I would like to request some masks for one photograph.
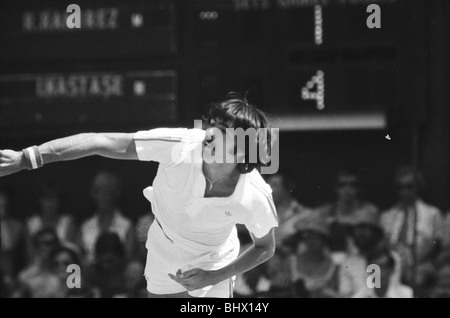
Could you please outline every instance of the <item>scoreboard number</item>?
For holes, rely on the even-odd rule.
[[[321,45],[323,42],[323,23],[322,10],[322,6],[318,5],[314,5],[314,16],[315,26],[314,30],[315,42],[316,45]]]
[[[303,100],[316,100],[316,106],[318,110],[323,110],[325,107],[325,85],[324,72],[320,70],[306,83],[306,86],[302,87],[301,92],[301,96]],[[315,88],[315,91],[312,90]]]

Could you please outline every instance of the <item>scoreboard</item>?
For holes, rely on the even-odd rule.
[[[0,40],[4,49],[0,50],[2,69],[0,76],[0,130],[3,135],[18,130],[39,134],[47,131],[64,132],[68,133],[83,130],[106,130],[147,128],[152,125],[175,123],[178,118],[178,72],[174,62],[177,57],[176,23],[175,6],[172,1],[77,1],[80,11],[80,28],[69,28],[66,22],[71,12],[66,12],[71,1],[3,1],[0,10]]]
[[[173,2],[159,1],[113,1],[45,1],[28,1],[18,6],[15,1],[3,4],[3,8],[0,12],[2,35],[2,43],[6,44],[7,50],[1,50],[0,57],[9,60],[23,60],[30,59],[35,60],[113,58],[140,58],[160,56],[168,56],[176,54],[175,8]],[[68,28],[67,19],[72,12],[67,12],[67,6],[72,3],[76,3],[80,6],[81,28]]]
[[[427,33],[428,13],[427,0],[381,0],[377,1],[353,0],[231,0],[215,1],[199,0],[189,7],[189,19],[195,21],[188,36],[192,62],[188,73],[196,75],[192,90],[198,90],[198,97],[193,103],[203,103],[227,90],[239,88],[270,114],[280,128],[293,130],[361,129],[382,129],[388,126],[408,124],[418,120],[425,120],[426,88],[421,85],[427,77]],[[371,13],[366,11],[369,4],[378,4],[381,14],[381,28],[369,28],[366,21]]]
[[[426,121],[427,88],[422,86],[427,77],[428,56],[427,45],[429,14],[426,0],[145,0],[134,1],[114,0],[75,1],[81,10],[81,29],[69,29],[65,23],[69,14],[65,8],[74,1],[48,0],[38,1],[4,0],[0,5],[0,131],[2,136],[15,131],[41,132],[46,129],[69,132],[87,129],[138,129],[158,125],[188,125],[205,113],[208,103],[224,97],[229,90],[239,92],[268,113],[278,128],[289,130],[377,129],[417,122]],[[367,6],[376,3],[380,9],[381,28],[369,28]]]

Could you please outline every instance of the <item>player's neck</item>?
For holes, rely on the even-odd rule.
[[[232,179],[237,178],[240,174],[238,170],[237,169],[237,164],[223,163],[217,163],[215,162],[211,163],[203,162],[203,171],[205,175],[211,179],[215,179],[223,177],[234,178]]]
[[[203,173],[205,177],[206,186],[204,196],[207,197],[227,197],[234,193],[235,188],[239,180],[240,174],[238,170],[236,165],[232,165],[228,164],[209,164],[204,162],[203,167]]]

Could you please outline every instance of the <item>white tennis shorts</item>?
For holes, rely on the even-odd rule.
[[[234,247],[217,258],[218,253],[205,253],[201,255],[195,255],[177,246],[164,232],[159,223],[155,220],[152,224],[149,230],[146,246],[148,250],[144,276],[147,282],[147,290],[151,293],[160,295],[186,292],[187,289],[169,277],[169,273],[175,275],[178,270],[184,271],[195,268],[200,268],[205,270],[218,269],[227,265],[237,258],[239,251],[239,241],[234,243]],[[205,297],[232,298],[235,276],[215,285],[207,286],[198,290],[188,291],[189,295],[196,297]]]

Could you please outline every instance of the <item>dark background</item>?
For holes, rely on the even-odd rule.
[[[83,15],[93,11],[94,22],[85,21],[77,31],[58,26],[58,20],[72,1],[7,1],[0,3],[0,148],[18,149],[75,133],[94,131],[134,131],[163,126],[193,127],[193,120],[202,118],[209,102],[223,99],[228,91],[240,92],[268,114],[280,128],[280,163],[298,178],[300,201],[312,207],[331,199],[334,173],[341,167],[353,166],[361,172],[364,197],[385,208],[392,204],[395,198],[392,180],[395,169],[405,163],[416,164],[424,170],[428,183],[424,195],[425,199],[445,211],[450,207],[450,110],[450,2],[438,0],[397,0],[375,1],[381,8],[381,29],[369,29],[366,25],[368,1],[221,0],[123,1],[77,1]],[[23,218],[36,208],[37,187],[49,179],[60,185],[65,197],[66,209],[81,219],[92,213],[93,206],[88,194],[90,182],[97,171],[103,169],[114,171],[123,180],[122,208],[132,219],[151,210],[141,191],[150,184],[158,166],[153,163],[117,161],[97,157],[49,165],[36,171],[24,172],[0,179],[0,183],[9,185],[15,190],[15,214]],[[123,85],[120,96],[102,96],[78,93],[43,97],[37,93],[38,80],[52,75],[67,79],[74,75],[97,76],[112,75],[120,77]],[[368,116],[373,113],[380,114],[385,120],[384,127],[372,128],[362,125],[352,128],[319,127],[315,125],[317,120],[343,116],[350,124],[354,115]],[[325,72],[325,110],[318,110],[314,102],[302,100],[300,91],[318,70]],[[314,4],[323,5],[323,45],[314,44]],[[130,22],[132,13],[140,13],[144,22],[140,28],[133,28]],[[137,79],[146,85],[145,95],[137,95],[133,89]],[[24,24],[25,17],[32,17],[32,24]],[[287,125],[286,119],[293,119],[293,124]],[[305,126],[299,118],[311,124]]]

